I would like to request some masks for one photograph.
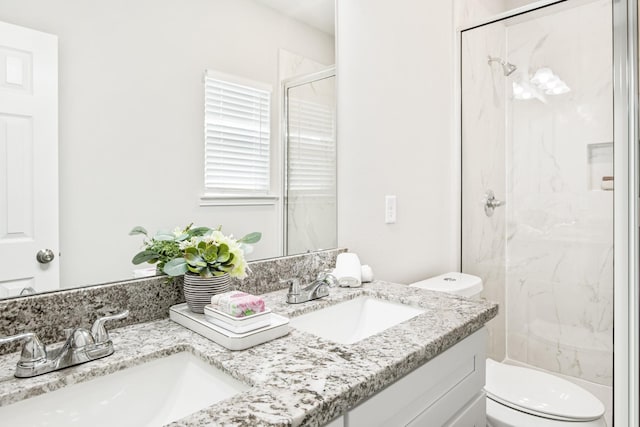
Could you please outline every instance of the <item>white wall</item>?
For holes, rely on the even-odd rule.
[[[224,225],[224,230],[239,236],[251,231],[263,231],[263,241],[256,246],[255,258],[279,255],[281,232],[279,208],[275,206],[243,207],[199,207],[199,197],[202,191],[203,139],[203,102],[202,73],[208,68],[271,84],[274,88],[272,107],[273,162],[272,185],[274,192],[280,193],[278,122],[279,118],[278,49],[282,48],[324,64],[334,64],[334,38],[248,0],[191,0],[187,3],[165,0],[115,0],[106,2],[79,0],[0,0],[0,20],[59,35],[60,68],[60,214],[62,287],[131,277],[130,259],[142,244],[140,238],[126,235],[134,225],[143,225],[151,231],[195,222],[200,225]]]
[[[452,3],[415,0],[386,1],[382,0],[344,0],[337,4],[338,144],[338,244],[358,253],[362,262],[373,266],[377,278],[406,283],[459,268],[458,244],[456,240],[459,218],[455,208],[458,191],[454,172],[457,168],[453,132],[454,32]],[[397,224],[384,224],[384,195],[397,195]]]

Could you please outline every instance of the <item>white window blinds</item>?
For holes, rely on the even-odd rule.
[[[242,81],[235,77],[207,70],[205,77],[205,191],[209,193],[246,193],[265,194],[269,192],[270,158],[270,107],[271,89],[262,83]]]
[[[335,196],[336,173],[335,119],[333,106],[290,97],[288,113],[289,117],[288,128],[289,135],[288,156],[288,191],[318,196]]]

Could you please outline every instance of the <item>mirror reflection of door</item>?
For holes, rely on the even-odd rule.
[[[56,36],[14,25],[0,22],[0,119],[0,297],[12,296],[59,288],[58,239],[58,83],[57,76],[58,44]]]
[[[285,131],[285,168],[284,231],[285,255],[336,247],[337,243],[336,161],[335,69],[332,67],[323,71],[289,80],[284,83],[286,116]]]

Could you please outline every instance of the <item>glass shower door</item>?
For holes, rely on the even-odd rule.
[[[285,255],[293,254],[322,249],[337,247],[337,211],[336,166],[335,69],[329,70],[293,80],[285,84],[286,122],[286,154],[285,201],[284,205]]]
[[[613,137],[612,4],[610,0],[570,1],[464,31],[461,39],[462,118],[462,270],[483,278],[486,298],[500,302],[501,315],[490,324],[490,356],[498,360],[508,359],[605,386],[612,385],[613,352]]]

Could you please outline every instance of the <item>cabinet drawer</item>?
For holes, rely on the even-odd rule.
[[[485,381],[485,364],[486,330],[483,328],[417,369],[408,374],[351,410],[345,416],[346,425],[350,427],[399,426],[442,426],[481,392]]]

